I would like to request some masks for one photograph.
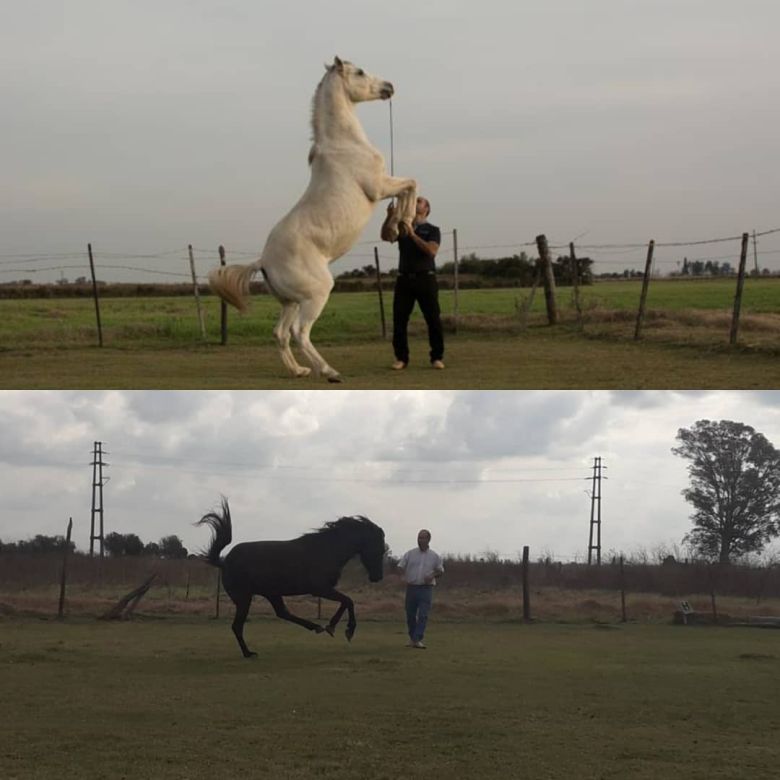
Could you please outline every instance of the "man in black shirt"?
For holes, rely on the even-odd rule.
[[[396,208],[392,203],[388,206],[386,218],[381,230],[382,239],[390,242],[399,241],[399,264],[393,303],[393,346],[396,360],[391,367],[395,370],[404,370],[410,361],[407,331],[408,322],[416,301],[427,323],[430,348],[430,360],[432,368],[443,369],[444,342],[438,297],[438,287],[435,272],[435,257],[441,242],[440,229],[426,220],[431,210],[429,200],[418,196],[413,224],[398,222]]]

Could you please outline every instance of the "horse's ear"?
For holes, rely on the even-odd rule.
[[[335,55],[333,64],[336,69],[339,73],[343,72],[343,62],[337,55],[336,57]]]

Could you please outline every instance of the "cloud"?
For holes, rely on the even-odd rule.
[[[464,391],[339,392],[297,391],[142,391],[7,391],[0,393],[0,490],[3,496],[0,540],[63,533],[69,515],[74,518],[74,538],[81,549],[88,547],[93,442],[103,441],[108,481],[104,490],[106,532],[136,533],[146,542],[177,533],[191,549],[206,544],[206,536],[192,524],[227,494],[233,510],[236,540],[291,538],[342,515],[364,514],[384,526],[391,549],[401,551],[412,545],[419,527],[430,527],[441,552],[478,554],[488,549],[513,557],[527,543],[535,556],[545,550],[567,559],[582,554],[587,542],[593,457],[604,458],[603,549],[627,550],[677,544],[689,527],[689,509],[680,494],[687,482],[686,464],[671,453],[677,430],[703,418],[743,420],[780,445],[780,392]]]

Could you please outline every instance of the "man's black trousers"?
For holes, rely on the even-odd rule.
[[[416,301],[419,306],[427,325],[430,348],[430,361],[442,360],[444,352],[443,330],[441,321],[437,279],[434,273],[399,275],[396,280],[393,304],[393,346],[396,358],[405,363],[409,362],[409,350],[407,332],[408,322]]]

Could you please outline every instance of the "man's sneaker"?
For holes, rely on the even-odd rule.
[[[431,362],[432,369],[433,368],[438,370],[442,370],[446,367],[442,360],[435,360]]]
[[[396,360],[391,366],[392,370],[399,371],[405,369],[407,365],[406,363],[400,360]]]
[[[426,649],[426,645],[421,641],[417,641],[413,643],[413,647],[417,649]]]

